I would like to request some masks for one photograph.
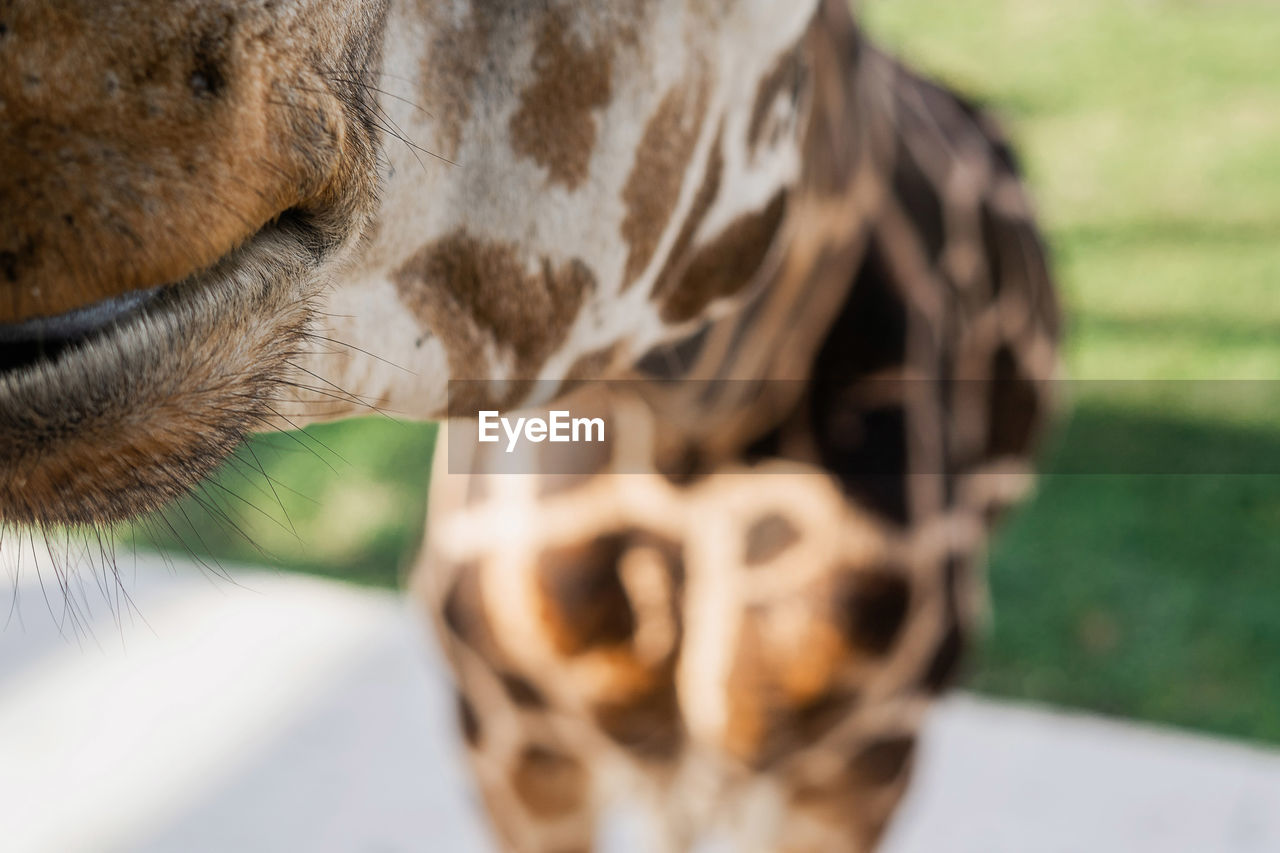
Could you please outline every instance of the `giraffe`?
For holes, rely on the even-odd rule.
[[[751,257],[760,277],[735,311],[707,318],[692,336],[654,350],[612,384],[585,383],[559,404],[617,426],[605,447],[566,453],[550,444],[524,445],[514,458],[459,421],[438,451],[431,498],[433,534],[414,574],[415,593],[427,603],[458,679],[459,716],[479,785],[506,845],[517,851],[588,850],[602,809],[619,788],[644,799],[658,819],[651,849],[688,850],[709,828],[735,839],[739,850],[860,851],[873,850],[907,785],[918,726],[931,703],[950,683],[983,607],[979,554],[990,526],[1030,485],[1029,453],[1048,406],[1059,320],[1042,248],[1010,149],[990,117],[868,45],[838,4],[826,4],[778,73],[783,91],[802,78],[814,103],[840,105],[835,114],[811,114],[801,136],[804,164],[774,257]],[[685,261],[707,288],[729,251],[747,254],[758,236],[747,227]],[[476,394],[462,388],[464,411]]]
[[[428,541],[409,586],[432,619],[456,677],[461,732],[500,844],[519,853],[589,850],[609,798],[628,795],[652,806],[656,848],[686,849],[709,830],[735,834],[743,850],[873,850],[906,785],[921,715],[950,681],[983,606],[979,556],[991,524],[1030,484],[1030,453],[1048,406],[1059,319],[1042,246],[1010,147],[988,115],[873,47],[842,0],[624,0],[620,3],[384,0],[143,0],[107,6],[86,0],[0,2],[0,184],[0,330],[0,523],[103,526],[163,507],[207,474],[249,433],[358,414],[373,406],[417,419],[555,406],[600,415],[613,430],[600,447],[526,447],[514,458],[472,440],[473,421],[452,420],[433,477]]]

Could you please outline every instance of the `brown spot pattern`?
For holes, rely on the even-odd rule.
[[[456,581],[446,595],[442,610],[445,625],[453,636],[492,663],[497,662],[502,656],[486,612],[480,582],[480,570],[476,564],[466,564],[458,569]]]
[[[671,287],[661,310],[662,320],[674,323],[686,321],[698,315],[714,300],[735,294],[751,283],[759,272],[783,220],[786,208],[786,191],[780,191],[762,210],[744,215],[735,220],[717,237],[694,256],[677,284]]]
[[[636,627],[636,621],[628,595],[619,575],[619,562],[627,546],[624,535],[610,535],[597,538],[585,543],[549,549],[540,556],[536,570],[542,599],[542,616],[555,646],[561,654],[576,655],[603,646],[615,646],[629,641]]]
[[[678,202],[688,166],[702,127],[709,86],[705,77],[699,77],[692,84],[676,86],[668,92],[647,124],[622,196],[627,212],[621,227],[621,233],[629,248],[624,275],[624,289],[632,284],[650,262]]]
[[[574,811],[581,806],[587,792],[587,774],[581,763],[575,758],[542,746],[533,745],[525,748],[518,761],[512,777],[512,783],[517,796],[533,815],[540,817],[559,817]]]
[[[474,749],[480,745],[482,734],[479,718],[471,701],[463,693],[457,693],[457,710],[465,742]]]
[[[546,697],[528,679],[511,672],[504,672],[499,674],[499,678],[506,693],[517,706],[530,709],[541,709],[547,706]]]
[[[897,779],[905,769],[914,752],[915,742],[914,738],[905,735],[885,739],[869,744],[854,756],[850,763],[850,769],[857,780],[865,784],[873,786],[887,785]]]
[[[832,689],[819,695],[796,709],[793,719],[797,740],[804,745],[811,745],[817,742],[851,714],[860,698],[859,693],[855,690]]]
[[[684,732],[672,672],[662,673],[649,690],[620,702],[606,702],[597,707],[594,714],[596,722],[607,736],[639,757],[651,760],[667,759],[676,755],[684,741]]]
[[[596,137],[596,121],[592,111],[607,104],[611,96],[611,76],[612,54],[607,46],[588,48],[570,34],[563,14],[549,15],[539,35],[533,59],[534,82],[523,91],[519,107],[510,120],[511,146],[518,156],[527,157],[548,170],[550,181],[574,190],[586,177]]]
[[[534,377],[547,358],[561,345],[587,296],[596,289],[596,278],[586,265],[577,259],[558,264],[544,257],[532,271],[515,245],[482,241],[460,230],[420,250],[393,277],[404,304],[441,338],[448,355],[451,376],[456,379],[489,375],[485,351],[490,345],[508,350],[514,358],[513,376],[523,379]]]
[[[775,513],[764,516],[754,522],[747,532],[744,559],[745,566],[754,566],[770,562],[798,541],[801,535],[796,527],[783,516]]]
[[[846,573],[840,581],[833,601],[843,633],[855,648],[876,655],[883,655],[889,651],[900,632],[906,619],[910,602],[910,589],[903,575],[887,570],[876,569],[871,571]]]
[[[678,543],[640,529],[630,529],[614,539],[617,544],[625,541],[625,547],[610,547],[618,554],[612,559],[616,566],[626,549],[642,550],[659,559],[663,570],[668,576],[670,587],[661,601],[638,600],[634,634],[644,629],[644,619],[656,615],[650,608],[656,604],[673,623],[674,633],[667,648],[657,657],[641,657],[632,645],[605,647],[598,661],[609,674],[593,698],[593,716],[603,733],[638,758],[648,761],[660,761],[677,755],[685,735],[674,682],[675,669],[682,628],[679,604],[684,574],[683,558]]]
[[[437,127],[436,152],[449,160],[455,157],[461,142],[463,129],[470,117],[474,86],[489,52],[493,28],[492,17],[483,13],[483,4],[474,3],[467,19],[460,25],[448,26],[443,19],[448,13],[439,3],[425,3],[423,14],[436,19],[431,49],[425,52],[421,69],[421,86],[424,108],[433,118]]]

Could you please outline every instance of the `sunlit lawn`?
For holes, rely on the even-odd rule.
[[[1280,61],[1280,15],[1272,2],[1165,0],[865,0],[870,29],[915,62],[995,107],[1006,119],[1023,154],[1052,242],[1069,309],[1068,374],[1079,379],[1280,379]],[[994,551],[991,570],[995,620],[972,679],[980,689],[1280,742],[1280,475],[1280,409],[1275,388],[1258,382],[1221,395],[1182,395],[1172,383],[1125,392],[1077,385],[1075,414],[1051,443],[1049,471],[1163,470],[1257,471],[1270,470],[1273,476],[1050,473],[1035,499],[1012,520]],[[418,544],[433,431],[429,427],[368,420],[260,440],[241,464],[265,464],[277,488],[250,487],[233,471],[220,482],[267,511],[275,521],[211,486],[205,500],[217,500],[258,545],[221,525],[169,516],[188,546],[236,560],[263,561],[375,584],[395,584]]]

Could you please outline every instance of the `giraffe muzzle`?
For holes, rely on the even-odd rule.
[[[0,325],[64,318],[122,297],[178,282],[207,270],[288,211],[321,217],[339,201],[350,162],[351,111],[335,84],[320,71],[331,58],[311,59],[282,35],[294,22],[242,0],[138,0],[117,5],[88,0],[15,0],[0,7]]]
[[[112,4],[94,0],[10,0],[0,3],[0,525],[112,524],[156,509],[178,498],[230,454],[249,432],[265,428],[311,321],[309,305],[326,273],[355,247],[376,201],[379,144],[366,74],[375,70],[386,4],[349,0],[131,0]]]

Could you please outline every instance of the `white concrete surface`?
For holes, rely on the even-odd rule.
[[[455,746],[453,713],[438,659],[405,604],[394,595],[268,572],[233,570],[234,584],[185,565],[167,567],[157,559],[121,558],[132,608],[106,586],[114,606],[107,607],[96,583],[86,576],[80,601],[97,603],[75,626],[61,619],[62,594],[44,566],[45,596],[30,558],[15,579],[15,554],[0,555],[0,589],[18,597],[15,607],[0,598],[0,851],[7,853],[222,853],[454,851],[480,853],[491,849]],[[1078,716],[1013,707],[961,695],[944,704],[929,726],[917,785],[886,846],[887,853],[1183,853],[1257,853],[1280,850],[1280,757],[1275,752]]]

